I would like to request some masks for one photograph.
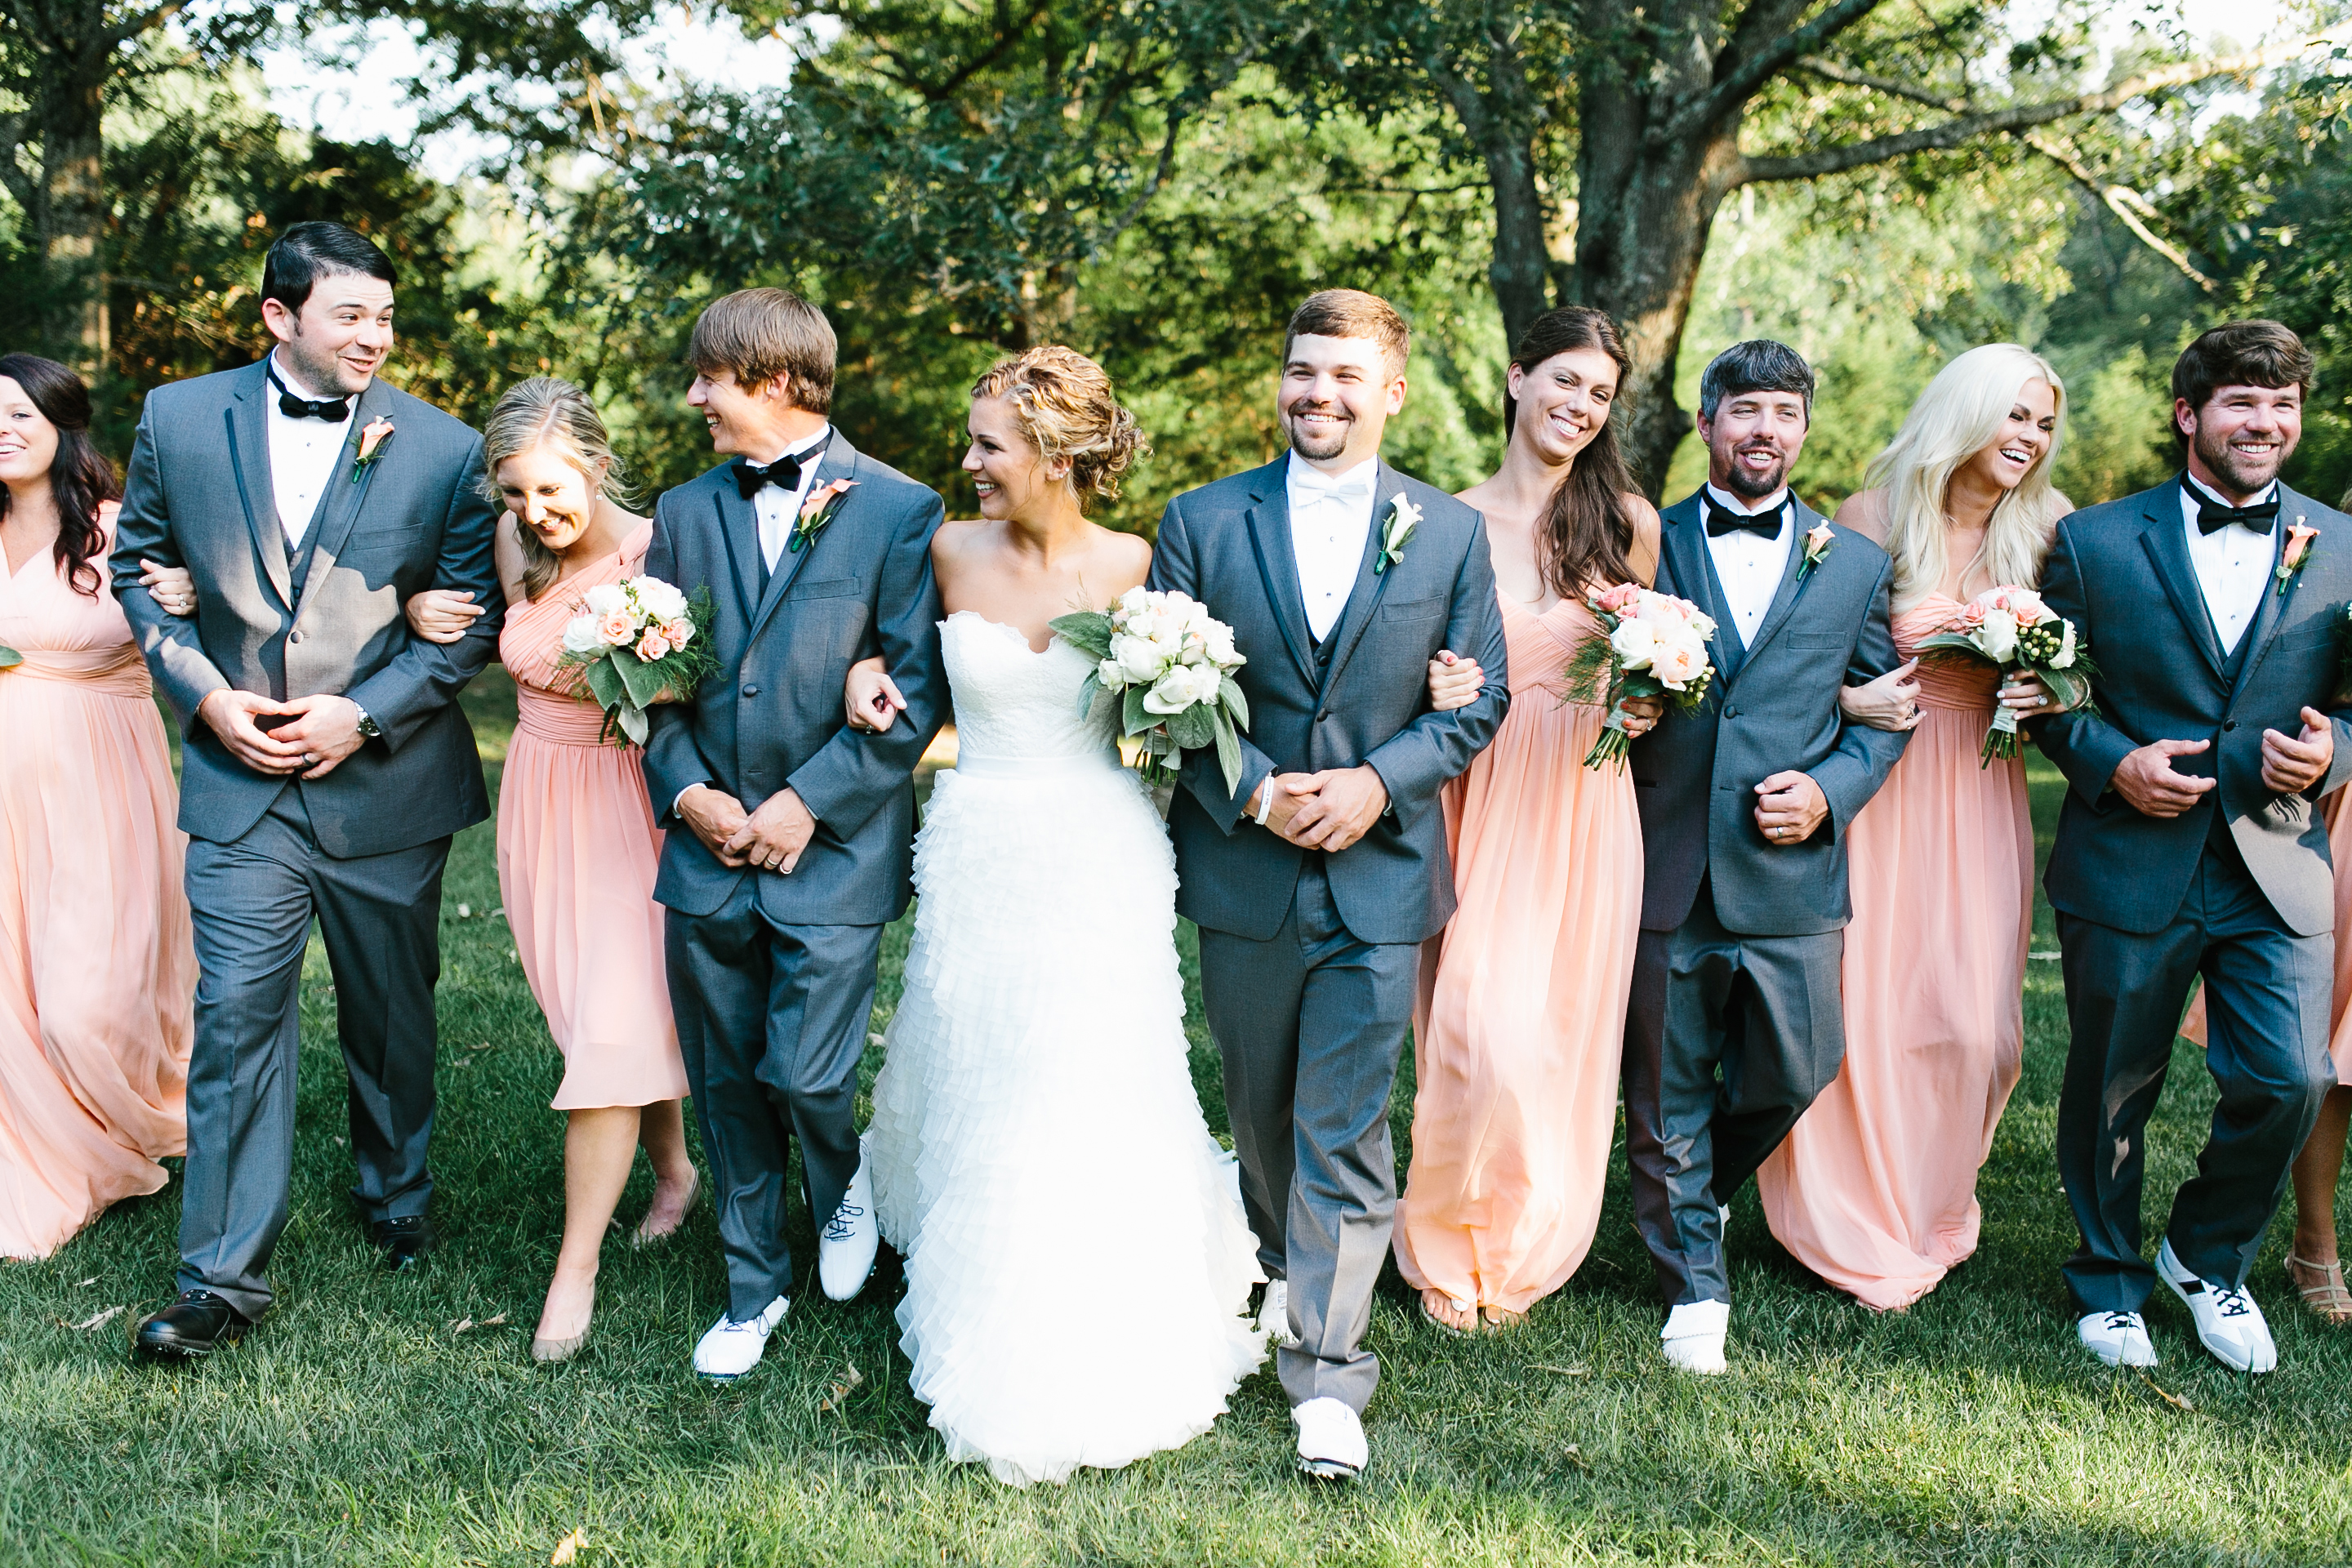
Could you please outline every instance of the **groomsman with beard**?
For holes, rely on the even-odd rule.
[[[679,1040],[709,1165],[730,1304],[696,1346],[692,1364],[706,1380],[727,1381],[752,1372],[786,1310],[793,1268],[784,1236],[793,1141],[818,1240],[818,1282],[831,1300],[848,1300],[862,1289],[876,1258],[878,1230],[852,1111],[885,926],[906,911],[911,894],[914,768],[946,715],[929,541],[944,517],[940,496],[855,448],[828,421],[835,368],[835,335],[819,310],[781,289],[750,289],[715,300],[698,321],[688,351],[697,376],[688,394],[726,463],[660,497],[643,572],[715,602],[709,637],[720,668],[687,703],[656,705],[644,759],[645,779],[667,836],[655,892],[665,908],[668,973]],[[848,727],[842,697],[850,664],[879,653],[905,700],[905,721],[875,734]]]
[[[426,1146],[433,1121],[440,881],[453,833],[488,816],[482,773],[457,694],[495,654],[503,612],[494,607],[446,646],[412,637],[401,606],[427,588],[469,591],[478,604],[500,605],[492,558],[494,509],[482,491],[482,441],[470,428],[379,378],[393,342],[394,268],[373,242],[341,224],[293,225],[264,259],[262,316],[277,342],[263,363],[157,388],[145,398],[110,565],[116,595],[185,733],[180,825],[192,837],[184,869],[199,963],[177,1300],[140,1326],[136,1345],[149,1356],[195,1357],[240,1337],[272,1304],[268,1264],[289,1211],[302,959],[315,916],[333,973],[360,1208],[389,1267],[411,1267],[432,1245]],[[191,619],[167,614],[141,581],[143,559],[191,572],[197,603]]]
[[[1274,463],[1178,496],[1163,515],[1148,586],[1190,594],[1234,628],[1251,717],[1237,787],[1230,791],[1211,750],[1187,752],[1169,819],[1181,879],[1177,910],[1198,925],[1206,1017],[1220,1051],[1245,1206],[1269,1281],[1260,1309],[1297,1427],[1297,1458],[1306,1474],[1336,1480],[1358,1477],[1370,1453],[1360,1418],[1378,1383],[1378,1360],[1362,1345],[1396,1205],[1387,1107],[1414,1001],[1420,944],[1441,929],[1455,906],[1439,791],[1492,740],[1508,701],[1504,634],[1483,521],[1476,510],[1381,461],[1381,435],[1406,395],[1407,325],[1388,302],[1354,289],[1314,294],[1291,318],[1276,399],[1290,451]],[[1468,652],[1487,672],[1483,693],[1466,708],[1432,712],[1425,689],[1428,663],[1445,648]]]
[[[1843,928],[1850,918],[1845,844],[1848,826],[1884,783],[1909,737],[1844,721],[1838,695],[1897,664],[1890,626],[1891,560],[1873,541],[1821,519],[1787,484],[1808,432],[1815,377],[1801,357],[1781,343],[1752,340],[1726,350],[1702,375],[1698,431],[1709,452],[1709,482],[1664,513],[1657,590],[1692,601],[1718,624],[1710,656],[1717,672],[1698,710],[1669,713],[1629,751],[1645,846],[1645,880],[1622,1073],[1636,1220],[1672,1310],[1660,1337],[1668,1361],[1694,1373],[1723,1373],[1730,1294],[1722,1245],[1727,1203],[1838,1072],[1844,1050],[1841,1004]]]
[[[2084,1346],[2111,1366],[2157,1363],[2141,1309],[2158,1279],[2185,1303],[2203,1347],[2235,1372],[2267,1373],[2276,1365],[2275,1344],[2245,1279],[2334,1072],[2328,1056],[2334,906],[2329,837],[2315,803],[2352,776],[2352,710],[2343,702],[2340,635],[2352,586],[2352,519],[2284,485],[2277,476],[2295,447],[2315,361],[2293,332],[2275,321],[2243,321],[2207,331],[2181,354],[2172,376],[2174,426],[2187,471],[2157,489],[2062,519],[2042,585],[2045,602],[2082,630],[2097,667],[2093,708],[2041,719],[2035,738],[2069,783],[2045,882],[2058,919],[2071,1037],[2059,1110],[2057,1160],[2082,1241],[2063,1269]],[[2206,1064],[2221,1093],[2197,1175],[2179,1188],[2152,1269],[2141,1253],[2145,1127],[2163,1086],[2188,990],[2201,973],[2209,1016]]]

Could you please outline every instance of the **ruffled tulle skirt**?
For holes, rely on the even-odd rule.
[[[917,845],[918,918],[866,1144],[882,1232],[906,1258],[907,1292],[898,1313],[913,1387],[956,1460],[982,1459],[1007,1484],[1065,1480],[1079,1465],[1115,1468],[1205,1432],[1265,1350],[1242,1312],[1259,1273],[1231,1158],[1208,1133],[1190,1076],[1174,930],[1175,867],[1165,833],[1133,776],[1094,758],[997,772],[941,774]]]

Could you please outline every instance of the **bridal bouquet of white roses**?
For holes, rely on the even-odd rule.
[[[1627,582],[1587,595],[1589,605],[1603,633],[1580,644],[1568,661],[1566,682],[1570,700],[1606,705],[1610,710],[1601,732],[1582,763],[1595,770],[1612,761],[1623,767],[1631,738],[1624,730],[1626,700],[1663,696],[1676,710],[1690,711],[1700,704],[1715,672],[1706,647],[1717,630],[1716,623],[1691,602]]]
[[[1129,590],[1106,612],[1083,612],[1057,617],[1049,624],[1066,642],[1097,661],[1081,689],[1079,712],[1088,715],[1099,695],[1109,694],[1121,703],[1121,731],[1142,742],[1139,767],[1148,783],[1170,783],[1181,752],[1213,744],[1230,793],[1238,786],[1240,757],[1236,730],[1249,727],[1248,704],[1231,673],[1247,661],[1234,647],[1232,628],[1209,616],[1206,606],[1180,592],[1137,589]]]
[[[2035,676],[2063,710],[2091,709],[2091,684],[2096,673],[2075,626],[2055,613],[2033,591],[2012,584],[1996,586],[1970,601],[1945,629],[1922,639],[1916,647],[1920,657],[1989,662],[2004,677],[2020,670]],[[2014,758],[2021,754],[2018,714],[2007,706],[1997,706],[1980,752],[1980,768],[1996,758]]]
[[[561,666],[581,668],[586,692],[605,710],[604,738],[643,745],[649,731],[646,710],[658,700],[685,700],[718,664],[705,636],[714,610],[709,589],[698,589],[690,600],[674,584],[642,575],[588,588],[563,634]]]

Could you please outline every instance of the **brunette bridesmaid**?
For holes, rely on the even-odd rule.
[[[1630,362],[1614,325],[1601,312],[1575,306],[1548,312],[1528,327],[1507,372],[1516,413],[1502,468],[1464,496],[1487,521],[1515,700],[1495,741],[1443,795],[1459,912],[1423,949],[1414,1035],[1417,1080],[1411,1163],[1393,1232],[1395,1257],[1432,1322],[1458,1332],[1507,1326],[1574,1274],[1596,1234],[1614,1124],[1618,1068],[1643,882],[1642,840],[1631,775],[1620,767],[1582,767],[1606,711],[1559,695],[1570,652],[1600,629],[1585,603],[1586,591],[1654,577],[1661,524],[1634,488],[1609,419]],[[1653,703],[1628,723],[1636,735],[1655,721]]]
[[[158,1191],[168,1179],[157,1158],[184,1152],[185,1076],[196,974],[182,872],[185,839],[174,826],[176,797],[164,732],[143,662],[104,574],[121,483],[90,438],[91,400],[82,381],[64,366],[26,353],[0,359],[0,644],[17,657],[0,671],[0,1257],[46,1258],[117,1199]]]
[[[1847,1053],[1840,1074],[1758,1173],[1772,1234],[1809,1269],[1874,1310],[1899,1310],[1920,1299],[1976,1248],[1979,1226],[1975,1181],[2021,1068],[2021,991],[2031,923],[2033,847],[2022,760],[1980,763],[1981,745],[1998,701],[2024,714],[2042,710],[2047,694],[2031,679],[2000,689],[1989,667],[1916,661],[1918,642],[1948,625],[1968,599],[1996,585],[2036,584],[2057,521],[2072,508],[2049,482],[2063,425],[2064,387],[2046,361],[2014,344],[1988,344],[1960,354],[1932,381],[1836,520],[1884,543],[1894,560],[1894,637],[1909,664],[1844,696],[1848,715],[1886,729],[1916,729],[1901,762],[1848,832],[1852,910],[1843,964]]]
[[[651,897],[663,835],[655,826],[636,748],[604,741],[601,710],[580,695],[576,672],[561,666],[562,633],[589,589],[636,574],[651,534],[650,521],[625,510],[610,495],[617,470],[604,426],[583,391],[564,381],[535,377],[508,391],[485,426],[485,463],[507,509],[497,537],[498,564],[508,604],[499,656],[519,687],[519,720],[499,791],[498,859],[501,895],[525,973],[566,1065],[552,1107],[567,1112],[564,1239],[530,1351],[535,1361],[560,1362],[577,1352],[589,1335],[601,1244],[642,1142],[657,1179],[640,1239],[674,1232],[693,1198],[698,1180],[684,1139],[680,1101],[688,1089],[667,994],[661,910]],[[422,637],[451,641],[479,610],[462,595],[438,590],[411,602],[410,619]]]

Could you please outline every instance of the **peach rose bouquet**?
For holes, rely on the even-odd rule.
[[[1994,587],[1969,602],[1945,629],[1922,639],[1916,649],[1921,658],[1988,662],[2005,678],[2020,672],[2034,675],[2063,710],[2091,710],[2091,683],[2097,674],[2088,657],[2087,642],[2074,625],[2049,608],[2037,593],[2022,586],[2008,584]],[[2018,716],[2013,709],[1997,705],[1980,752],[1980,767],[1998,758],[2014,758],[2021,754]]]
[[[1715,672],[1706,650],[1717,629],[1716,623],[1689,601],[1626,583],[1588,595],[1588,603],[1603,631],[1580,645],[1568,661],[1566,679],[1568,700],[1607,706],[1610,710],[1600,735],[1582,762],[1595,770],[1611,762],[1623,767],[1631,739],[1624,730],[1626,700],[1663,696],[1673,710],[1687,712],[1701,705]]]
[[[563,634],[561,666],[582,669],[584,696],[596,701],[605,713],[605,738],[642,745],[648,732],[647,708],[659,701],[685,701],[718,665],[706,636],[714,607],[709,589],[698,589],[691,600],[673,584],[644,575],[587,588]]]

